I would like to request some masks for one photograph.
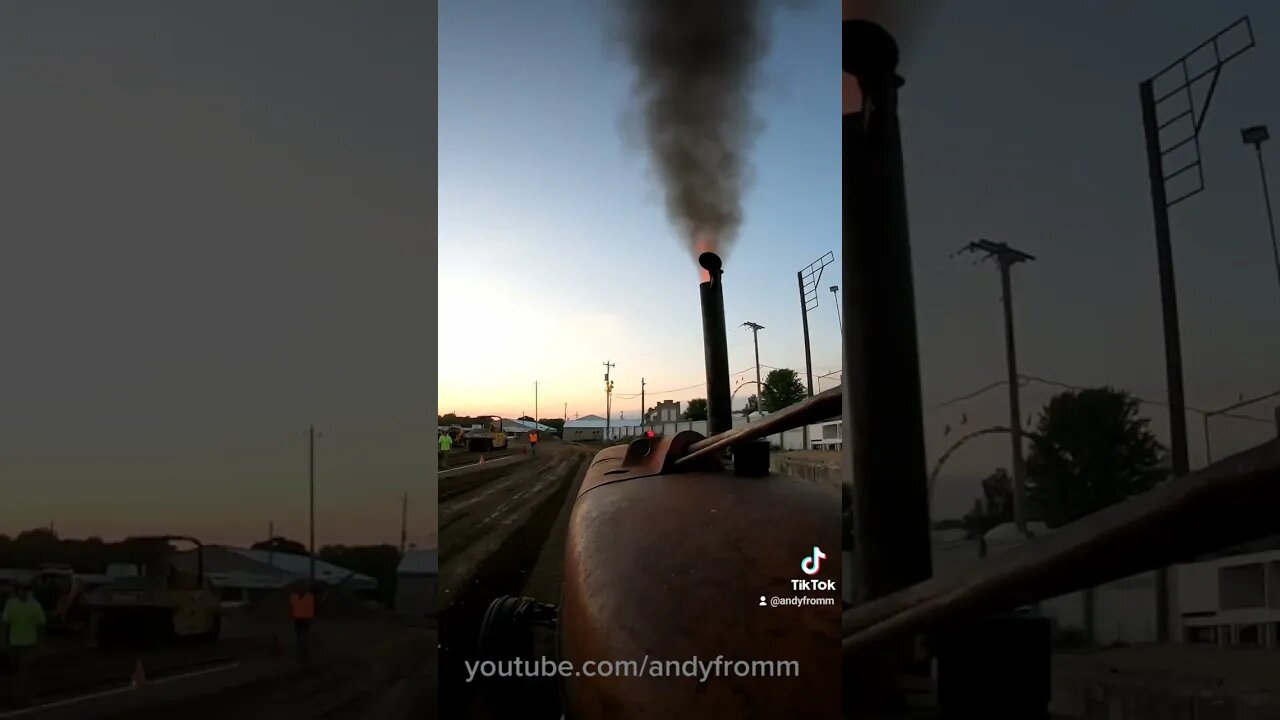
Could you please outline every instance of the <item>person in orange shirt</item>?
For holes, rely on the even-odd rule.
[[[309,658],[309,636],[312,622],[315,618],[316,606],[316,599],[312,584],[303,582],[295,585],[290,595],[290,607],[291,617],[294,623],[298,658],[300,665],[306,665]]]
[[[536,454],[536,449],[538,441],[538,433],[536,429],[529,432],[528,436],[531,450],[530,449],[531,454]]]

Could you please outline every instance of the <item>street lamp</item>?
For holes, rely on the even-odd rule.
[[[1243,142],[1248,145],[1253,145],[1257,156],[1270,236],[1277,273],[1278,284],[1280,282],[1280,250],[1277,246],[1275,226],[1261,146],[1269,137],[1268,127],[1264,125],[1257,125],[1242,129],[1241,134]]]
[[[843,324],[839,306],[839,297],[838,293],[839,289],[839,285],[833,285],[829,288],[833,295],[838,320],[841,332],[843,335]]]

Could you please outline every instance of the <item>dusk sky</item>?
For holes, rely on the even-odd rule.
[[[632,68],[615,36],[614,2],[559,0],[522,4],[488,0],[441,5],[439,184],[440,411],[499,413],[510,416],[534,411],[534,382],[539,381],[539,416],[554,417],[604,413],[603,362],[614,361],[615,411],[638,417],[641,378],[646,379],[646,403],[706,396],[697,265],[667,218],[660,191],[639,136]],[[765,365],[805,370],[796,271],[828,252],[840,253],[839,27],[833,12],[814,7],[776,12],[755,103],[762,130],[751,155],[754,179],[744,200],[745,222],[725,261],[725,303],[734,383],[755,375],[751,335],[741,322],[761,323],[760,360]],[[815,376],[839,370],[839,322],[828,286],[840,282],[834,265],[822,281],[820,304],[811,316]],[[740,405],[752,391],[747,386],[734,399]]]
[[[5,329],[3,412],[0,416],[0,533],[53,524],[63,536],[193,533],[207,542],[248,543],[265,537],[271,521],[280,535],[306,540],[307,425],[317,425],[317,543],[399,543],[400,495],[411,494],[410,542],[433,543],[435,492],[427,412],[429,348],[430,214],[422,198],[432,182],[431,91],[433,7],[413,0],[369,4],[302,0],[266,3],[54,2],[32,0],[0,4],[0,77],[5,109],[0,115],[0,233],[5,239],[0,275],[0,323]]]
[[[1004,241],[1038,258],[1013,270],[1019,366],[1023,374],[1078,386],[1110,384],[1156,402],[1166,397],[1158,276],[1138,84],[1242,16],[1251,16],[1257,46],[1225,66],[1201,131],[1206,190],[1171,210],[1188,405],[1209,410],[1280,389],[1275,369],[1280,343],[1275,327],[1280,298],[1254,150],[1240,140],[1240,128],[1265,122],[1280,133],[1280,98],[1273,91],[1280,55],[1280,5],[1266,0],[1221,2],[1031,3],[992,0],[944,3],[906,65],[902,110],[926,404],[940,403],[1002,379],[1005,372],[999,282],[996,266],[950,255],[978,236]],[[966,446],[942,475],[935,497],[934,516],[954,516],[966,510],[975,494],[974,480],[995,466],[1010,467],[1007,438],[995,437]],[[967,415],[967,430],[1008,422],[1007,395],[1001,387],[977,399],[926,413],[931,457],[941,455]],[[1216,458],[1275,436],[1274,399],[1239,411],[1267,422],[1218,419],[1211,426]],[[1058,389],[1033,382],[1023,393],[1026,415],[1039,410]],[[1188,418],[1192,468],[1205,462],[1201,415]],[[1168,412],[1149,404],[1152,427],[1164,443],[1168,442]],[[1277,187],[1280,160],[1274,141],[1263,148]],[[941,431],[950,423],[954,433],[944,441]]]
[[[930,456],[937,458],[960,432],[1009,421],[1003,388],[939,409],[934,406],[1000,381],[1006,374],[997,269],[952,253],[979,236],[1007,242],[1039,258],[1014,270],[1014,293],[1020,368],[1024,374],[1072,386],[1114,385],[1156,402],[1166,398],[1160,300],[1137,84],[1243,15],[1251,16],[1258,45],[1225,67],[1201,134],[1206,190],[1171,211],[1188,405],[1209,410],[1280,389],[1273,367],[1280,345],[1273,328],[1280,301],[1254,152],[1240,142],[1240,127],[1266,122],[1280,132],[1280,98],[1270,91],[1280,59],[1280,7],[1271,2],[1026,3],[973,0],[945,3],[907,56],[902,110]],[[532,412],[534,380],[542,381],[540,415],[602,412],[601,362],[612,359],[618,393],[636,393],[645,376],[652,400],[701,397],[704,383],[695,269],[667,220],[643,150],[628,138],[632,70],[607,36],[607,14],[586,0],[560,0],[527,6],[488,2],[453,3],[440,12],[440,411]],[[727,323],[760,322],[762,364],[804,370],[795,271],[830,249],[840,259],[837,14],[814,5],[807,10],[779,12],[755,107],[763,122],[742,231],[725,264]],[[1009,463],[1006,438],[976,441],[954,456],[936,490],[934,516],[954,517],[970,507],[980,476]],[[1272,401],[1241,410],[1263,422],[1217,419],[1212,428],[1215,457],[1273,437]],[[826,285],[838,283],[833,267],[812,320],[815,374],[839,370],[839,327]],[[750,336],[745,329],[730,329],[732,371],[752,367]],[[1061,387],[1033,382],[1023,392],[1025,413],[1032,416]],[[1200,415],[1189,415],[1191,466],[1205,462]],[[1158,436],[1167,444],[1168,412],[1155,403],[1144,407]],[[1280,179],[1274,143],[1263,149]]]

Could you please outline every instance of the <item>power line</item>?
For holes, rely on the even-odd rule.
[[[969,400],[991,391],[1005,386],[1008,381],[997,381],[970,392],[930,406],[928,410],[939,410],[964,401]],[[1218,411],[1209,411],[1192,407],[1186,407],[1187,411],[1203,415],[1211,415],[1268,424],[1273,424],[1275,420]],[[1019,374],[1020,385],[1024,385],[1028,382],[1034,382],[1079,392],[1090,388],[1023,374]],[[1152,400],[1133,395],[1129,395],[1142,404],[1168,408],[1168,402]]]
[[[693,384],[685,387],[661,391],[645,391],[646,396],[652,396],[682,392],[692,389],[699,388],[705,388],[706,384],[704,382]],[[626,395],[622,394],[615,394],[615,397],[622,399],[635,399],[640,397],[640,393]],[[753,368],[731,373],[731,376],[739,375],[750,372]]]
[[[977,390],[947,400],[929,407],[930,410],[938,410],[960,402],[972,399],[992,390],[1005,386],[1008,381],[1002,380],[987,385]]]
[[[1272,424],[1275,420],[1269,419],[1263,419],[1245,415],[1237,415],[1217,412],[1186,406],[1184,410],[1203,415],[1207,414],[1224,417],[1232,417],[1237,419],[1254,421],[1268,424]],[[1057,381],[1053,381],[1033,376],[1022,375],[1019,377],[1049,385],[1077,391],[1085,390],[1086,388],[1071,385]],[[1169,403],[1164,401],[1155,401],[1131,395],[1136,400],[1143,404],[1165,407],[1169,407]]]

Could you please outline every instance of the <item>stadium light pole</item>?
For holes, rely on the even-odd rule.
[[[807,382],[807,393],[811,398],[814,394],[814,379],[812,367],[810,335],[807,314],[818,306],[818,286],[824,268],[834,262],[834,253],[829,251],[796,273],[802,306],[802,316]],[[809,425],[805,424],[803,432],[804,449],[809,450]]]
[[[1200,146],[1200,132],[1223,66],[1255,45],[1249,17],[1244,17],[1219,32],[1138,85],[1148,161],[1161,296],[1170,425],[1171,470],[1174,477],[1186,475],[1189,470],[1186,412],[1180,334],[1170,233],[1169,209],[1200,192],[1205,188]],[[1164,567],[1156,570],[1157,641],[1168,642],[1172,617],[1169,607],[1168,570]],[[1234,49],[1225,41],[1231,32],[1244,30],[1245,41]],[[1208,88],[1202,101],[1198,100],[1191,90],[1200,81],[1207,81]],[[1173,161],[1176,169],[1166,174],[1165,159],[1176,152],[1188,157]],[[1162,117],[1161,108],[1169,99],[1175,99],[1174,109]],[[1208,62],[1196,64],[1194,72],[1189,61],[1197,57],[1206,57]],[[1156,83],[1161,83],[1163,91],[1157,96]]]
[[[1277,280],[1280,284],[1280,249],[1277,245],[1275,225],[1262,150],[1262,143],[1269,139],[1269,132],[1266,125],[1258,125],[1242,129],[1242,140],[1245,144],[1254,146],[1258,162],[1261,182],[1261,186],[1264,198],[1270,238],[1273,249],[1273,255],[1277,273]]]
[[[843,337],[843,321],[839,305],[839,285],[833,285],[829,288],[833,295],[838,322],[841,334]]]

